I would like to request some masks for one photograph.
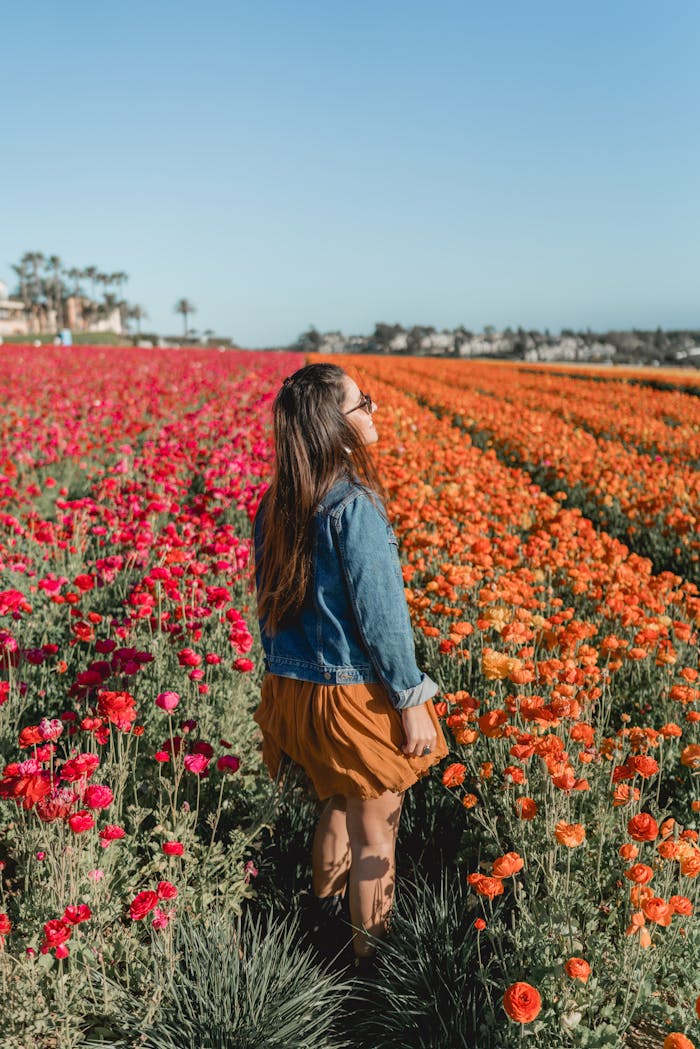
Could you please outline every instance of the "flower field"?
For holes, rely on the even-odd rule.
[[[261,762],[253,712],[263,667],[247,570],[251,519],[272,466],[271,403],[282,379],[305,362],[291,353],[0,347],[0,759],[0,1045],[9,1049],[98,1046],[269,1046],[596,1047],[700,1047],[699,842],[700,398],[666,372],[662,388],[610,380],[606,374],[465,361],[333,355],[378,403],[376,453],[400,543],[419,663],[442,687],[436,706],[451,744],[450,758],[406,798],[397,848],[397,896],[391,936],[379,949],[379,974],[368,1006],[298,942],[295,901],[309,884],[308,851],[317,809],[298,783],[272,784]]]

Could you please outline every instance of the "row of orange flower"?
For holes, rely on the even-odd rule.
[[[554,1023],[559,999],[568,1003],[567,1022],[594,1021],[600,1002],[623,996],[626,1015],[639,992],[627,979],[636,951],[646,951],[650,970],[665,956],[699,942],[696,918],[699,872],[697,773],[700,769],[697,648],[700,607],[697,586],[670,573],[654,574],[650,564],[533,485],[526,473],[503,465],[492,451],[480,452],[459,430],[380,378],[385,373],[373,358],[340,358],[380,406],[374,418],[381,438],[376,450],[406,560],[407,595],[430,670],[444,686],[438,709],[454,739],[454,757],[442,774],[443,787],[452,791],[481,835],[485,869],[471,870],[468,879],[483,906],[474,926],[504,955],[499,976],[521,984],[527,975],[547,994],[545,1021]],[[586,1004],[562,980],[590,966],[596,973]],[[504,899],[517,915],[515,943],[493,903]],[[616,959],[612,977],[602,958],[612,953]],[[425,392],[421,379],[412,392]],[[611,928],[609,913],[619,916]]]

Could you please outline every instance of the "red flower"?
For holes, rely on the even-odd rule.
[[[178,654],[178,658],[180,666],[186,666],[195,667],[199,666],[203,658],[190,648],[183,648]]]
[[[122,731],[128,731],[131,725],[137,716],[134,697],[126,691],[100,691],[98,698],[98,708],[100,715],[106,718]]]
[[[82,809],[68,817],[67,822],[70,828],[74,833],[79,834],[85,832],[94,827],[95,823],[94,818],[88,809]]]
[[[62,920],[72,925],[76,925],[91,918],[91,908],[86,904],[70,905],[65,908]]]
[[[197,753],[186,755],[184,759],[184,765],[187,770],[197,775],[201,775],[207,770],[209,763],[209,758],[202,754]]]
[[[62,919],[54,919],[45,923],[43,927],[44,937],[44,941],[41,947],[41,953],[46,954],[49,950],[54,949],[69,940],[72,934],[72,928],[70,924]]]
[[[240,761],[238,757],[231,755],[224,755],[219,757],[216,764],[217,770],[224,772],[234,773],[240,768]]]
[[[141,920],[151,911],[156,907],[159,901],[156,893],[152,891],[144,891],[137,894],[131,903],[130,908],[130,917],[135,921]]]
[[[176,898],[178,894],[177,888],[171,883],[167,881],[159,881],[157,887],[157,893],[159,900],[164,901]]]
[[[84,777],[88,778],[93,775],[99,765],[99,757],[91,753],[82,753],[75,757],[66,761],[63,766],[60,772],[60,778],[68,782],[75,782]]]
[[[0,798],[13,798],[18,801],[22,798],[22,805],[24,809],[28,810],[52,790],[52,783],[50,773],[42,768],[41,764],[33,758],[26,761],[7,765],[0,783]]]
[[[103,848],[107,848],[112,841],[118,840],[124,838],[126,834],[125,830],[120,826],[111,824],[107,824],[99,833],[100,842]]]
[[[182,843],[178,841],[169,841],[162,844],[162,850],[164,854],[170,856],[183,855],[184,851],[184,847]]]
[[[247,658],[237,658],[232,665],[234,669],[244,673],[252,671],[255,665],[254,662]]]
[[[87,806],[92,809],[102,809],[108,807],[113,800],[113,792],[108,786],[99,784],[94,784],[87,787],[84,796],[84,801]]]

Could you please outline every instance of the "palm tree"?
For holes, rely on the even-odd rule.
[[[186,298],[180,298],[177,302],[174,308],[174,312],[182,314],[184,321],[184,334],[186,338],[188,334],[188,316],[196,311],[196,307]]]
[[[63,328],[63,305],[64,287],[61,275],[62,269],[62,262],[59,256],[53,254],[47,261],[46,265],[52,276],[49,282],[51,292],[50,296],[56,317],[56,328]]]
[[[126,315],[129,320],[135,320],[137,325],[137,331],[139,335],[141,332],[141,321],[148,317],[147,311],[140,305],[136,304],[137,305],[130,306],[127,310]]]

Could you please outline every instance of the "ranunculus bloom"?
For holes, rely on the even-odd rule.
[[[100,715],[112,723],[119,729],[123,731],[128,731],[137,716],[134,697],[125,691],[110,691],[102,690],[98,696],[98,710]]]
[[[665,927],[670,926],[674,909],[660,897],[652,897],[642,901],[642,909],[646,917],[650,920],[661,926]]]
[[[183,855],[184,851],[184,847],[182,843],[178,841],[170,841],[162,843],[162,851],[169,856]]]
[[[99,784],[94,784],[87,787],[83,799],[86,805],[92,809],[102,809],[108,807],[113,800],[113,792],[108,786]]]
[[[626,877],[630,880],[638,884],[645,885],[649,883],[653,876],[653,869],[647,865],[642,863],[638,863],[624,872]]]
[[[174,916],[175,912],[173,909],[165,911],[160,908],[156,907],[153,913],[152,924],[153,928],[157,930],[161,930],[165,929]]]
[[[240,768],[240,762],[239,758],[233,755],[223,755],[217,759],[216,769],[222,772],[234,773]]]
[[[522,819],[527,820],[533,819],[536,816],[538,809],[537,803],[531,797],[519,797],[515,799],[513,806],[517,815]]]
[[[694,1043],[682,1033],[675,1032],[668,1035],[665,1039],[663,1045],[663,1049],[695,1049]]]
[[[240,672],[245,673],[252,671],[255,665],[253,661],[247,658],[240,657],[234,660],[232,665],[234,669]]]
[[[12,926],[11,921],[6,913],[0,913],[0,937],[6,936],[10,934]]]
[[[586,983],[591,973],[591,968],[589,964],[585,959],[578,957],[571,957],[565,964],[565,970],[568,976],[572,978],[581,980],[581,982]]]
[[[176,898],[178,894],[177,888],[171,883],[167,881],[159,881],[157,888],[157,893],[159,900],[170,900]]]
[[[570,848],[576,847],[582,844],[585,839],[585,829],[583,825],[579,824],[569,824],[562,820],[557,823],[554,831],[556,839],[559,843]]]
[[[626,764],[631,771],[645,779],[648,779],[659,771],[659,766],[656,760],[646,755],[632,755],[627,759]]]
[[[669,899],[668,903],[672,908],[674,913],[685,916],[690,916],[693,912],[693,905],[691,901],[688,897],[680,895],[672,895]]]
[[[627,861],[629,861],[636,858],[639,853],[638,847],[632,843],[626,843],[618,849],[619,853],[621,857]]]
[[[202,754],[197,753],[186,755],[184,759],[184,767],[190,772],[197,775],[201,775],[207,770],[209,763],[209,758]]]
[[[508,1016],[517,1023],[531,1023],[540,1013],[542,1006],[541,996],[535,987],[525,982],[516,982],[506,989],[503,998],[503,1005]]]
[[[167,712],[171,712],[178,706],[180,699],[179,694],[173,691],[167,691],[159,694],[155,701],[156,706]]]
[[[82,809],[68,817],[67,822],[71,830],[77,834],[83,833],[94,827],[95,823],[94,818],[88,809]]]
[[[107,848],[111,842],[124,838],[126,834],[125,830],[121,826],[112,824],[107,824],[99,833],[100,842],[103,848]]]
[[[476,872],[468,875],[466,879],[468,883],[472,885],[477,893],[488,897],[492,899],[496,896],[503,894],[504,888],[502,880],[496,877],[490,877]]]
[[[45,923],[43,927],[44,937],[44,941],[41,947],[41,953],[46,954],[49,950],[54,949],[60,945],[65,943],[72,935],[72,928],[70,924],[62,919],[54,919]]]
[[[494,877],[503,878],[511,876],[515,874],[523,868],[524,862],[517,852],[509,852],[495,859],[492,868],[492,873]]]
[[[628,832],[633,839],[637,841],[650,841],[657,837],[658,833],[658,826],[656,820],[648,813],[643,812],[631,818],[628,822],[627,827]]]
[[[76,782],[84,777],[88,778],[93,775],[99,765],[99,757],[95,754],[86,752],[68,760],[64,763],[60,771],[60,778],[67,782]]]
[[[685,747],[681,753],[680,758],[681,764],[691,768],[700,768],[700,744],[690,744],[689,746]]]
[[[86,904],[70,905],[65,908],[63,916],[64,921],[72,925],[76,925],[82,922],[89,920],[91,916],[91,908]]]
[[[39,734],[43,742],[57,740],[63,731],[63,723],[58,719],[51,719],[43,718],[38,727]]]
[[[466,765],[459,763],[452,763],[443,771],[442,778],[443,785],[449,788],[458,786],[463,783],[466,773]]]
[[[475,928],[479,931],[483,931],[486,927],[486,921],[482,918],[475,919],[473,924]]]
[[[138,893],[130,904],[130,917],[136,921],[141,920],[151,911],[156,907],[159,901],[156,893],[149,890]]]
[[[190,648],[183,648],[178,655],[178,660],[180,665],[183,666],[198,667],[202,660],[202,657]]]

